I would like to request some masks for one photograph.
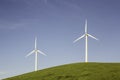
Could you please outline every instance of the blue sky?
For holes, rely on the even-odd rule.
[[[120,35],[119,37],[120,31],[120,4],[119,6],[120,1],[118,0],[0,0],[0,72],[7,73],[3,75],[0,75],[0,78],[3,78],[20,74],[33,71],[34,69],[34,55],[32,55],[27,58],[24,57],[30,52],[30,51],[34,49],[34,39],[36,35],[38,38],[38,48],[42,51],[47,54],[47,56],[39,55],[39,69],[47,68],[50,67],[60,65],[77,62],[84,62],[84,43],[85,43],[83,38],[79,41],[73,44],[73,41],[80,36],[84,34],[84,29],[85,21],[86,17],[88,21],[88,33],[98,38],[100,40],[99,41],[89,38],[89,62],[120,62],[120,45],[119,40],[120,42]]]

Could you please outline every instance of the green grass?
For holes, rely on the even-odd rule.
[[[75,63],[73,64],[69,64],[55,67],[42,70],[35,72],[33,72],[25,74],[18,76],[16,76],[11,78],[3,79],[6,80],[120,80],[120,63]]]

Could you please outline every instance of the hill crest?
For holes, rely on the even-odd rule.
[[[72,63],[74,64],[70,64],[58,66],[54,67],[41,70],[34,72],[29,73],[18,76],[13,77],[5,79],[3,80],[120,80],[120,63]]]

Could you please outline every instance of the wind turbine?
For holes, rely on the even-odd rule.
[[[87,64],[88,60],[88,36],[96,40],[98,40],[98,39],[91,35],[87,33],[87,18],[85,21],[85,34],[84,34],[80,37],[75,40],[74,43],[83,38],[85,38],[85,61]]]
[[[30,56],[31,54],[35,53],[35,71],[39,70],[38,69],[38,53],[39,53],[46,56],[46,54],[45,54],[41,51],[37,49],[37,38],[35,38],[35,46],[34,50],[29,53],[26,57]]]

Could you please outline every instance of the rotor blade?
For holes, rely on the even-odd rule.
[[[46,54],[39,50],[36,50],[43,55],[48,56]]]
[[[85,33],[87,33],[87,18],[85,21]]]
[[[37,37],[35,37],[35,49],[37,49]]]
[[[96,40],[99,40],[93,36],[89,34],[88,35],[88,36]]]
[[[36,51],[34,50],[32,51],[28,54],[25,56],[27,57],[34,53]]]
[[[82,36],[78,38],[74,41],[72,42],[75,43],[76,42],[85,36],[85,34],[83,35]]]

